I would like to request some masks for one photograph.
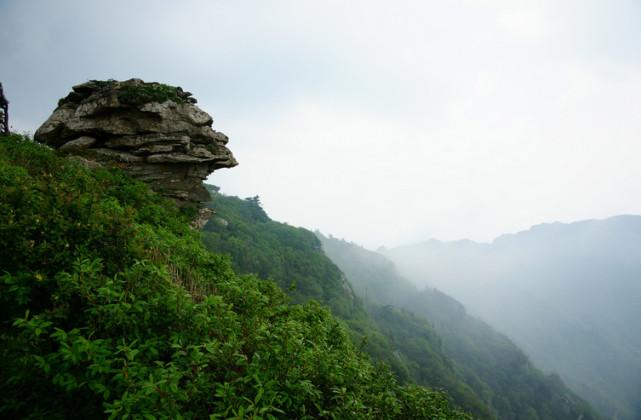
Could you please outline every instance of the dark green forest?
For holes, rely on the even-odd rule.
[[[248,270],[264,277],[234,271],[238,264],[220,253],[212,253],[203,246],[201,234],[188,228],[192,215],[115,169],[89,169],[21,136],[0,137],[0,407],[0,417],[33,419],[140,418],[237,418],[333,418],[466,419],[468,415],[452,406],[443,392],[400,382],[384,364],[374,364],[360,349],[369,343],[353,344],[353,334],[316,300],[303,298],[309,293],[321,291],[334,312],[367,322],[367,314],[334,264],[316,267],[322,256],[318,240],[299,230],[281,231],[279,240],[309,245],[319,257],[309,262],[295,252],[271,263],[286,279],[279,282],[295,290],[293,301],[267,276],[274,278],[270,271]],[[243,201],[247,228],[267,219],[255,202]],[[217,240],[211,232],[208,239],[209,248]],[[295,274],[317,269],[306,277]],[[272,247],[281,245],[269,238]],[[312,284],[317,275],[321,285]]]

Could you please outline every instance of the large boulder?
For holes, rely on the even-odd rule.
[[[237,163],[231,152],[226,146],[228,139],[225,134],[212,130],[212,117],[195,105],[196,101],[191,95],[180,88],[157,83],[146,83],[138,78],[125,81],[91,81],[74,87],[69,95],[59,101],[58,106],[49,118],[35,133],[34,139],[67,153],[80,156],[86,160],[120,167],[133,177],[146,182],[156,191],[176,200],[180,206],[194,206],[210,199],[201,182],[216,169],[234,167]]]

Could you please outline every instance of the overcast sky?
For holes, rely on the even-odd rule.
[[[194,93],[201,107],[214,117],[214,128],[227,134],[240,166],[214,173],[209,179],[228,194],[259,197],[273,219],[343,237],[370,247],[399,245],[429,238],[487,240],[543,222],[599,218],[625,213],[641,214],[641,3],[637,0],[464,1],[304,1],[162,1],[0,0],[0,80],[10,101],[13,130],[33,132],[51,113],[58,98],[66,95],[72,85],[91,79],[127,79],[132,77],[178,85]]]

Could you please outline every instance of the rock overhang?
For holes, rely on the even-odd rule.
[[[180,87],[174,87],[158,83],[147,83],[139,79],[132,79],[125,81],[91,81],[73,87],[71,93],[59,101],[57,108],[35,133],[35,140],[68,153],[103,164],[118,166],[131,176],[149,184],[151,188],[172,199],[182,206],[196,206],[210,197],[201,182],[214,170],[233,167],[238,164],[232,153],[226,146],[228,139],[223,133],[213,130],[213,118],[198,107],[190,92],[183,91]]]

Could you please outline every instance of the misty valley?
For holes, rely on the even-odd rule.
[[[603,220],[590,220],[566,224],[558,223],[538,225],[527,231],[501,236],[491,243],[477,243],[470,241],[443,242],[435,240],[382,251],[396,266],[403,276],[419,286],[441,290],[460,301],[471,314],[482,319],[509,337],[524,350],[535,364],[546,371],[558,373],[568,385],[608,418],[634,419],[641,417],[641,329],[634,323],[641,315],[641,216],[619,216]]]
[[[641,420],[641,59],[641,0],[487,0],[162,1],[0,0],[0,420],[205,420]]]
[[[372,251],[346,240],[271,220],[258,197],[238,198],[202,181],[211,171],[237,166],[224,134],[211,128],[213,121],[182,88],[132,79],[125,81],[90,81],[75,87],[33,137],[11,134],[0,137],[0,226],[1,372],[0,415],[10,418],[252,418],[594,419],[632,420],[641,418],[641,330],[635,325],[641,314],[641,216],[618,216],[607,219],[537,225],[528,230],[501,236],[489,243],[428,240],[411,245]]]
[[[328,304],[354,330],[371,338],[381,333],[384,341],[372,341],[365,349],[377,358],[391,350],[396,354],[384,356],[396,372],[411,381],[448,390],[452,397],[479,417],[520,418],[527,412],[534,418],[553,418],[580,413],[580,401],[572,412],[567,406],[574,393],[589,402],[605,418],[632,419],[639,418],[637,389],[640,389],[639,329],[635,328],[641,294],[641,216],[626,216],[566,224],[539,225],[525,232],[502,236],[489,245],[463,241],[445,243],[434,240],[409,246],[373,252],[350,242],[315,232],[325,254],[341,270],[363,308],[358,311],[310,284],[312,270],[290,265],[291,253],[310,253],[318,261],[324,259],[309,232],[271,221],[260,208],[260,202],[224,196],[211,186],[217,215],[205,228],[204,239],[208,248],[231,255],[237,270],[273,279],[287,289],[292,278],[298,279],[292,296],[303,300],[312,296]],[[355,321],[364,316],[362,310],[370,317],[369,331]],[[317,268],[319,280],[328,271]],[[333,289],[342,283],[337,279]],[[238,214],[247,215],[239,221]]]

